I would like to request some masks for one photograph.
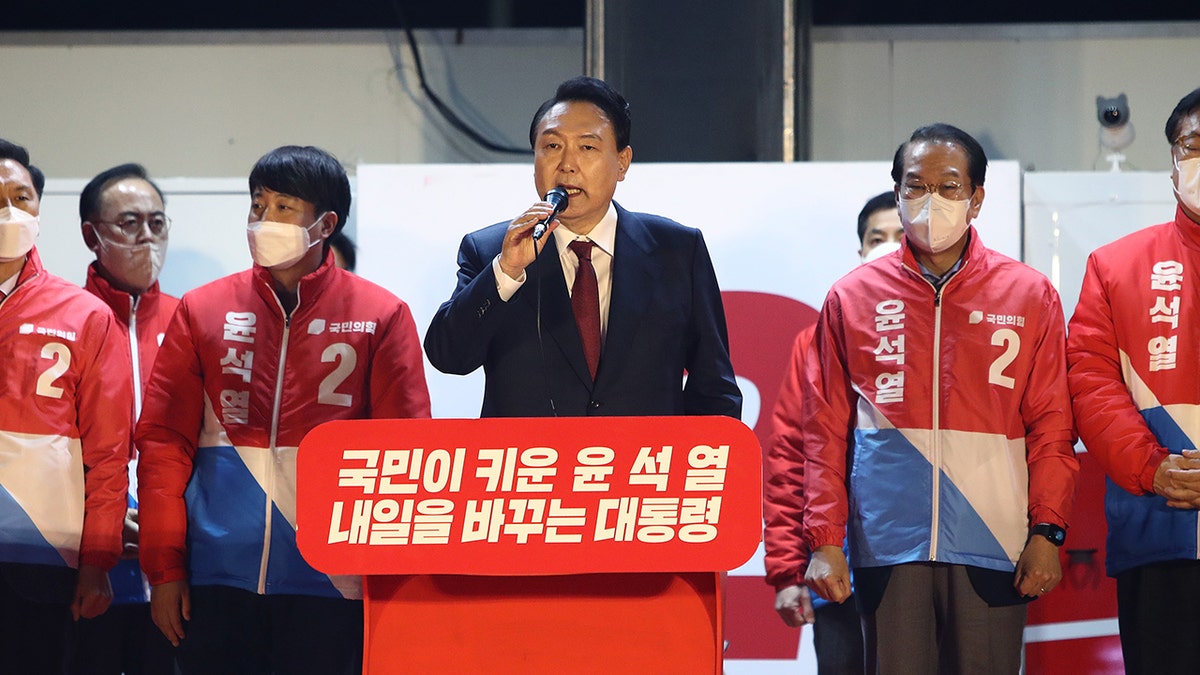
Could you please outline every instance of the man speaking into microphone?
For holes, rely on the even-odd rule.
[[[466,375],[482,366],[486,374],[481,416],[740,415],[742,400],[731,365],[723,305],[710,257],[700,232],[659,216],[627,211],[612,200],[618,183],[624,179],[632,158],[629,105],[610,85],[592,77],[568,79],[535,113],[530,128],[536,194],[546,196],[513,219],[467,234],[459,247],[457,287],[432,320],[423,342],[430,362],[443,373]]]

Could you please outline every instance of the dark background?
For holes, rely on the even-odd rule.
[[[0,12],[0,30],[157,30],[376,29],[400,28],[407,22],[415,28],[553,27],[583,27],[585,14],[585,0],[331,0],[317,1],[212,0],[205,2],[173,0],[15,0],[9,0]],[[953,3],[866,0],[810,1],[815,26],[867,25],[1015,23],[1148,22],[1200,20],[1200,2],[1193,0],[1102,0],[1065,2],[965,1]],[[680,0],[681,12],[703,11],[703,4],[690,0]]]

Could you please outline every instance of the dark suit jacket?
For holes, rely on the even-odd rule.
[[[460,245],[458,283],[450,300],[440,306],[426,333],[424,344],[429,361],[441,372],[465,375],[482,366],[486,377],[481,416],[690,415],[740,416],[742,398],[731,366],[723,305],[710,258],[700,231],[657,216],[628,212],[618,205],[608,329],[594,384],[589,374],[557,251],[551,236],[543,239],[545,247],[526,271],[527,281],[507,303],[500,299],[491,262],[499,252],[508,223],[500,223],[466,235]]]

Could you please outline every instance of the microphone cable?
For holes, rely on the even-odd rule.
[[[542,377],[551,411],[553,417],[558,417],[553,392],[548,365],[546,359],[542,328],[542,269],[538,266],[536,284],[535,321],[538,345],[541,358],[540,363]],[[539,250],[537,239],[532,239],[535,255],[535,263],[539,260],[541,252],[545,247]]]

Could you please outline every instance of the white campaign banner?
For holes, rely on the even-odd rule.
[[[857,214],[868,197],[892,189],[889,162],[821,163],[635,164],[614,197],[626,209],[658,214],[703,231],[725,299],[734,365],[746,399],[743,421],[765,442],[770,413],[795,332],[813,318],[831,284],[858,263]],[[456,287],[457,249],[464,234],[493,223],[511,220],[537,199],[531,163],[518,165],[360,165],[357,171],[356,216],[360,274],[392,290],[411,305],[422,339],[432,315]],[[726,673],[815,673],[809,633],[786,628],[772,609],[774,592],[764,583],[761,553],[730,575],[726,621]],[[1012,257],[1021,259],[1021,176],[1017,161],[999,161],[989,164],[985,203],[976,224],[985,244]],[[465,377],[444,375],[426,367],[435,418],[478,417],[482,394],[482,372]]]

